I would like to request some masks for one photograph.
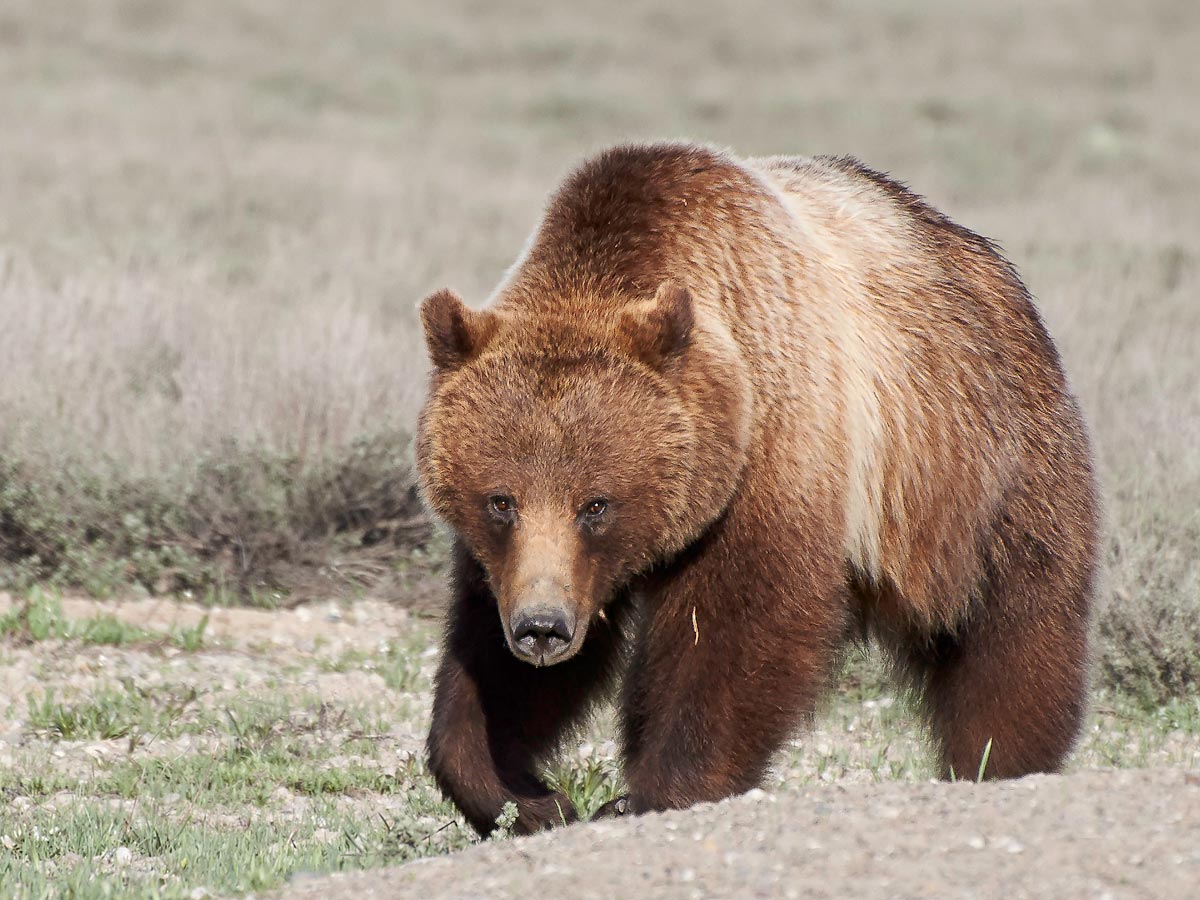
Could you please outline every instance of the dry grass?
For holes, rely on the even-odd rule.
[[[48,4],[24,0],[0,13],[0,269],[0,498],[1,582],[52,576],[73,582],[118,556],[101,585],[195,568],[194,580],[213,579],[228,546],[290,534],[274,560],[337,531],[340,515],[291,502],[288,485],[302,483],[318,507],[344,481],[338,464],[353,441],[367,441],[379,466],[349,493],[378,499],[405,484],[406,437],[424,380],[412,304],[444,283],[480,300],[523,240],[547,191],[582,153],[620,139],[683,135],[735,146],[741,153],[851,153],[905,180],[961,221],[1003,243],[1038,297],[1093,426],[1110,520],[1101,665],[1106,676],[1157,697],[1187,689],[1199,672],[1194,623],[1200,619],[1200,352],[1200,118],[1194,115],[1199,14],[1190,0],[1096,6],[1081,0],[979,4],[854,2],[840,7],[760,1],[740,5],[637,3],[613,10],[568,3],[287,4],[274,0],[185,5],[140,1]],[[230,519],[224,546],[196,533],[215,508]],[[68,554],[128,518],[139,522],[74,560]],[[41,528],[34,565],[10,520],[17,506],[22,529]],[[162,559],[131,563],[141,533]],[[238,481],[242,467],[267,474]]]

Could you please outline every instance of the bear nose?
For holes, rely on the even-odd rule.
[[[551,663],[569,647],[574,633],[574,617],[564,608],[535,608],[516,612],[511,625],[513,648],[517,655],[536,665],[545,665]]]

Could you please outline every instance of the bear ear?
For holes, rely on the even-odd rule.
[[[441,371],[451,371],[466,363],[480,352],[495,331],[495,315],[487,311],[471,310],[456,293],[447,288],[428,296],[420,305],[420,313],[429,355],[434,367]]]
[[[624,314],[622,329],[630,338],[634,353],[644,362],[653,368],[661,370],[680,356],[690,343],[694,320],[692,299],[687,289],[675,282],[668,280],[661,284],[652,301],[639,305]]]

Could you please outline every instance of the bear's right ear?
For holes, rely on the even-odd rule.
[[[495,313],[471,310],[457,294],[447,288],[428,296],[420,305],[420,314],[429,355],[433,365],[438,371],[452,371],[467,362],[481,351],[496,329]]]

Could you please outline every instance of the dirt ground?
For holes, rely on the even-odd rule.
[[[421,860],[392,869],[294,882],[277,896],[300,900],[368,900],[387,897],[492,898],[546,895],[585,898],[909,898],[941,896],[988,898],[1185,898],[1200,890],[1200,776],[1174,771],[1143,770],[1032,777],[1009,783],[831,785],[780,795],[758,791],[721,803],[628,821],[591,823],[539,836],[479,846],[455,856]]]

